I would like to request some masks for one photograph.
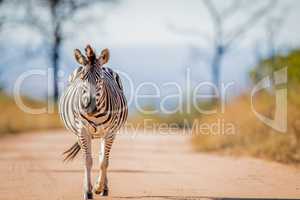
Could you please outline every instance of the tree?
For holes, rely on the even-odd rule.
[[[290,7],[288,6],[283,8],[278,16],[272,16],[266,21],[265,28],[265,33],[266,33],[263,39],[256,41],[254,52],[257,63],[259,63],[266,58],[268,58],[272,60],[272,64],[275,65],[276,60],[275,58],[281,53],[285,52],[290,49],[288,46],[285,46],[278,44],[278,39],[283,29],[284,23],[287,18],[287,16],[290,12],[289,13]],[[262,47],[266,46],[266,48]]]
[[[53,69],[53,95],[54,101],[58,100],[59,93],[58,84],[58,75],[60,59],[61,59],[60,52],[64,39],[68,38],[68,35],[64,31],[64,27],[69,23],[75,24],[73,20],[75,14],[84,9],[89,8],[97,3],[108,3],[112,4],[118,2],[115,0],[17,0],[13,1],[7,1],[6,3],[15,4],[12,8],[17,7],[23,7],[26,13],[22,16],[15,16],[15,13],[12,11],[9,17],[9,22],[20,24],[24,24],[27,26],[32,27],[44,38],[45,42],[49,48],[48,55],[51,64],[50,64]]]
[[[213,0],[202,0],[203,4],[207,11],[211,20],[213,28],[213,33],[212,40],[204,33],[200,31],[195,30],[186,30],[170,25],[170,28],[173,32],[188,35],[195,35],[200,37],[206,41],[211,41],[210,45],[213,49],[212,54],[209,59],[207,57],[207,55],[199,55],[200,57],[208,60],[209,64],[211,70],[212,80],[215,85],[220,89],[220,79],[222,63],[224,57],[235,44],[246,36],[248,32],[254,28],[270,11],[274,9],[277,3],[277,0],[270,0],[263,4],[256,1],[251,1],[251,5],[248,1],[236,0],[232,0],[229,6],[223,9],[218,9]],[[229,22],[233,16],[241,12],[245,15],[247,13],[248,16],[246,16],[244,22],[233,27]],[[205,52],[205,50],[198,50],[199,53]]]

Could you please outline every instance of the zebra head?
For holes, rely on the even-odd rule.
[[[79,85],[79,98],[80,106],[84,113],[88,115],[93,115],[97,110],[97,98],[99,98],[101,93],[102,77],[103,75],[102,66],[109,61],[109,53],[108,49],[103,49],[99,57],[97,57],[94,51],[88,44],[85,49],[86,56],[81,54],[80,50],[75,49],[74,54],[77,62],[82,65],[82,70],[80,76],[81,81]]]

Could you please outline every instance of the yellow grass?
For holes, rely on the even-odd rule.
[[[263,124],[254,114],[251,109],[250,98],[247,96],[243,96],[238,98],[228,106],[226,106],[225,112],[210,116],[205,116],[201,118],[201,123],[206,123],[210,124],[215,122],[218,120],[224,120],[224,123],[233,123],[235,127],[235,131],[234,134],[216,134],[212,133],[208,134],[201,134],[198,130],[193,130],[193,135],[192,142],[195,149],[202,152],[215,152],[238,155],[244,154],[276,161],[286,163],[300,163],[300,107],[295,102],[288,100],[288,131],[285,133],[280,133]],[[255,105],[256,110],[265,115],[271,117],[273,116],[275,107],[271,97],[265,94],[261,94],[256,98]]]
[[[36,130],[55,128],[63,127],[58,116],[57,113],[51,114],[40,114],[36,115],[23,112],[15,103],[15,102],[12,98],[1,92],[0,93],[0,105],[1,109],[0,116],[0,136],[5,134],[16,133],[25,131]],[[30,106],[34,108],[40,108],[41,106],[45,106],[45,103],[32,100],[27,98],[23,98],[26,105]]]

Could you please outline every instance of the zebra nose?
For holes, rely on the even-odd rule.
[[[88,107],[87,108],[87,115],[92,116],[95,112],[96,114],[97,109],[96,104],[96,102],[94,98],[92,98]]]
[[[82,99],[82,103],[85,108],[87,108],[89,106],[90,100],[88,96],[84,96]]]

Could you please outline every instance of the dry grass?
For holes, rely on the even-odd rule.
[[[242,96],[233,101],[226,109],[224,113],[218,113],[217,115],[201,117],[201,123],[214,123],[218,120],[224,120],[224,123],[233,123],[235,126],[235,130],[234,134],[216,134],[212,133],[208,134],[202,134],[195,130],[193,130],[194,136],[192,140],[193,145],[197,151],[208,152],[216,152],[237,155],[250,155],[252,156],[285,163],[300,163],[300,110],[298,104],[292,101],[289,101],[288,106],[288,129],[287,133],[279,133],[270,128],[257,119],[251,109],[250,98],[247,96]],[[256,98],[255,107],[258,111],[266,116],[273,116],[274,110],[274,102],[272,102],[272,98],[265,94],[261,94]]]
[[[12,98],[0,92],[0,105],[1,109],[0,118],[0,136],[2,135],[21,132],[34,130],[38,130],[54,128],[58,128],[63,127],[58,116],[57,113],[51,114],[37,114],[39,115],[29,114],[24,112],[17,106]],[[31,100],[27,98],[23,98],[26,105],[29,105],[34,108],[39,108],[45,105],[45,103]]]

